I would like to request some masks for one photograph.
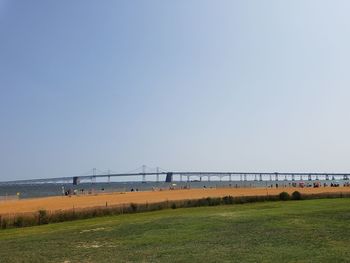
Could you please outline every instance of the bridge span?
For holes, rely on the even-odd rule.
[[[310,181],[315,180],[349,180],[350,176],[350,173],[309,173],[267,172],[161,172],[157,171],[157,172],[125,173],[115,173],[93,174],[81,176],[58,177],[54,178],[31,179],[25,180],[6,181],[0,182],[0,185],[31,184],[56,183],[67,183],[78,184],[81,182],[95,182],[102,179],[105,182],[111,182],[111,179],[126,178],[134,178],[132,181],[147,182],[171,182],[182,181],[186,182],[201,181],[275,181],[302,181],[306,180]]]

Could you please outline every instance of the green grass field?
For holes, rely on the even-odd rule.
[[[350,199],[323,199],[316,200],[281,202],[270,202],[250,204],[179,209],[99,218],[17,229],[0,230],[0,262],[165,262],[350,262]]]

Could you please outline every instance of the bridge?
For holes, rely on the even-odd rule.
[[[107,182],[111,182],[112,179],[129,178],[134,178],[132,181],[145,182],[153,181],[158,182],[175,182],[208,181],[280,181],[302,181],[306,180],[310,181],[315,180],[349,180],[350,176],[350,173],[314,173],[276,172],[203,172],[197,171],[193,172],[181,171],[166,171],[160,168],[150,168],[144,165],[131,172],[121,173],[116,173],[109,170],[107,171],[101,171],[95,168],[91,169],[87,174],[64,177],[48,178],[22,180],[8,181],[0,182],[0,185],[31,184],[56,183],[67,183],[78,184],[82,182],[89,182],[93,183],[98,181]]]

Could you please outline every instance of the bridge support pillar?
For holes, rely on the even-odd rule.
[[[254,181],[257,181],[257,174],[254,174]]]
[[[79,181],[79,177],[73,177],[73,185],[78,185],[80,180]]]
[[[172,182],[173,178],[173,173],[172,172],[168,172],[166,176],[166,182],[168,183]]]
[[[259,174],[259,181],[263,181],[262,176],[262,174]]]
[[[295,176],[296,175],[292,174],[292,181],[295,181]]]
[[[329,180],[329,175],[327,173],[325,176],[326,181],[327,180]]]
[[[311,181],[312,179],[312,177],[310,173],[308,176],[308,180]]]
[[[229,180],[231,183],[232,179],[232,174],[229,174]]]
[[[278,173],[275,173],[275,181],[278,181],[279,180],[278,175]]]
[[[248,175],[244,174],[244,181],[247,181],[247,176]]]

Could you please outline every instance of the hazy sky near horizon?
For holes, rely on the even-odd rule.
[[[94,167],[121,172],[129,171],[144,164],[153,167],[159,166],[167,170],[210,171],[277,171],[350,172],[350,73],[350,1],[299,0],[295,1],[266,0],[214,1],[209,0],[151,1],[24,1],[0,0],[0,180],[78,175]]]

